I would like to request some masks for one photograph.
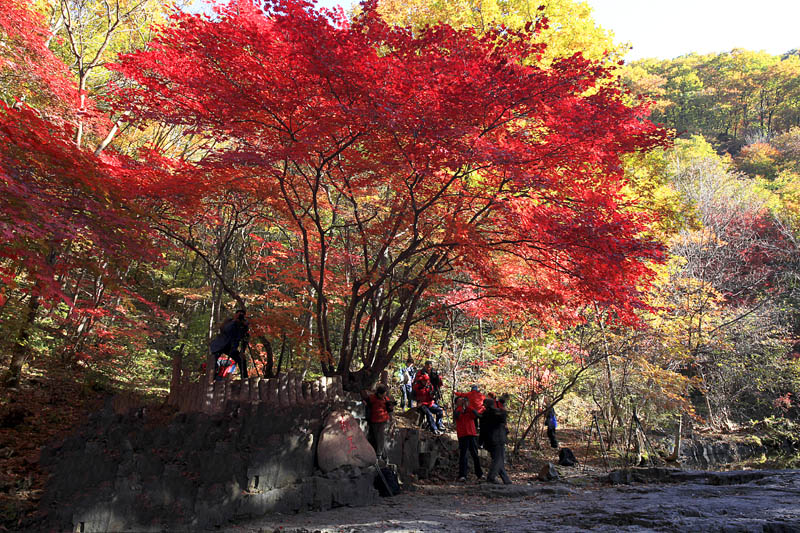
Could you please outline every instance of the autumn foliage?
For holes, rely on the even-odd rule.
[[[287,1],[258,5],[243,0],[218,8],[218,17],[178,14],[148,50],[127,55],[113,68],[137,84],[118,91],[120,109],[141,120],[178,125],[216,146],[206,158],[164,179],[172,187],[177,180],[201,209],[203,198],[233,190],[259,199],[263,223],[279,227],[286,237],[280,244],[303,268],[304,291],[314,301],[315,341],[325,371],[346,374],[360,357],[363,372],[383,369],[406,339],[410,327],[448,299],[451,304],[479,299],[486,313],[558,312],[561,317],[588,301],[599,302],[629,319],[648,277],[648,263],[661,259],[661,245],[642,236],[651,220],[624,200],[621,155],[665,143],[665,134],[643,118],[646,108],[627,106],[609,68],[578,55],[556,61],[549,68],[526,66],[527,59],[542,53],[544,45],[531,45],[530,33],[498,29],[479,38],[472,32],[439,25],[419,34],[383,23],[370,2],[350,25],[337,13],[315,10],[306,2]]]

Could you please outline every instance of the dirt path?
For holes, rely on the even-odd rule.
[[[340,508],[329,511],[290,516],[274,516],[230,525],[225,531],[272,532],[479,532],[483,533],[519,531],[556,532],[594,531],[745,532],[800,532],[800,471],[772,471],[761,474],[750,471],[742,473],[685,473],[667,483],[635,483],[617,486],[586,484],[588,480],[574,478],[568,483],[562,482],[504,486],[482,484],[423,486],[416,491],[385,499],[375,506],[358,508]]]

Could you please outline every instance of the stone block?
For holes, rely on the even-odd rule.
[[[314,469],[314,439],[313,434],[299,434],[294,432],[281,435],[276,435],[268,441],[264,447],[251,453],[248,462],[246,474],[248,481],[248,486],[263,491],[292,484],[312,474]]]

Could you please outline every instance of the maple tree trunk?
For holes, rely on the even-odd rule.
[[[20,326],[16,341],[14,343],[11,351],[12,356],[9,368],[4,378],[4,382],[7,387],[14,387],[18,385],[20,380],[22,369],[28,354],[28,348],[27,343],[40,303],[40,299],[38,295],[32,294],[29,299],[24,318]]]

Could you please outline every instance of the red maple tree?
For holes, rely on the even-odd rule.
[[[114,68],[136,84],[119,90],[118,108],[141,120],[177,125],[216,144],[210,155],[164,177],[165,188],[181,188],[182,213],[189,197],[202,209],[202,199],[234,192],[256,199],[261,207],[259,223],[273,231],[287,261],[302,265],[302,286],[314,316],[314,342],[326,374],[341,374],[352,387],[376,378],[407,339],[410,327],[445,306],[475,300],[483,313],[529,313],[569,320],[572,310],[591,301],[613,309],[623,319],[630,318],[649,279],[648,262],[661,260],[662,246],[645,236],[651,219],[625,199],[621,155],[666,143],[666,133],[644,119],[645,107],[629,105],[611,70],[578,54],[543,68],[531,65],[544,48],[531,44],[531,33],[499,29],[478,39],[473,32],[438,25],[419,34],[383,23],[369,1],[351,24],[338,12],[315,9],[310,3],[298,0],[257,3],[241,0],[217,8],[216,16],[177,14],[149,49],[122,57]]]
[[[20,316],[16,317],[8,382],[13,384],[18,380],[23,363],[30,351],[26,345],[32,326],[41,306],[51,309],[61,302],[67,302],[70,311],[53,316],[58,326],[53,333],[77,332],[68,351],[74,356],[99,317],[109,315],[108,309],[101,309],[127,288],[119,283],[122,273],[134,259],[153,259],[150,236],[134,200],[139,191],[135,177],[148,174],[142,164],[110,152],[99,156],[79,148],[74,141],[75,124],[93,114],[95,107],[89,98],[82,109],[80,94],[68,69],[46,46],[50,36],[41,16],[26,2],[3,0],[0,4],[0,36],[7,45],[0,50],[0,158],[0,235],[4,244],[0,248],[0,301],[4,302],[12,290],[22,302]],[[99,114],[86,122],[92,125],[100,123]],[[78,293],[92,292],[92,298],[77,298]]]

